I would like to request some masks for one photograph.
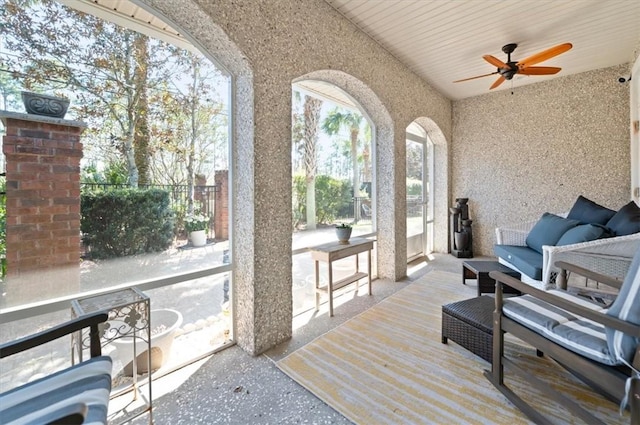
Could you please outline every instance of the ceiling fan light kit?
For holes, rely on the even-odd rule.
[[[515,42],[503,46],[502,50],[507,56],[507,61],[506,63],[491,55],[484,55],[483,59],[497,68],[496,72],[454,81],[454,83],[467,81],[492,75],[499,75],[498,79],[491,85],[490,89],[494,89],[500,85],[506,80],[511,80],[516,74],[527,75],[552,75],[557,73],[562,69],[558,67],[538,66],[532,66],[552,58],[571,49],[572,43],[563,43],[532,55],[520,61],[512,61],[511,55],[518,46]]]

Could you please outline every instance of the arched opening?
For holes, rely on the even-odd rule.
[[[326,82],[314,80],[303,80],[292,84],[292,151],[293,259],[293,316],[315,307],[315,272],[309,250],[323,244],[336,242],[336,225],[349,225],[351,238],[375,236],[375,204],[371,199],[376,187],[372,162],[375,143],[373,139],[374,131],[365,111],[344,90]],[[353,273],[353,258],[346,258],[333,263],[334,279],[339,281]],[[327,274],[323,264],[319,276],[319,286],[327,286]],[[367,252],[359,253],[358,261],[367,262]],[[376,275],[374,263],[372,275]]]
[[[433,221],[431,229],[433,245],[430,251],[435,252],[445,253],[449,252],[448,240],[449,194],[449,148],[444,134],[437,124],[431,119],[426,117],[419,117],[414,120],[412,124],[418,125],[426,131],[427,138],[432,145],[432,157],[433,166],[430,171],[429,182],[431,210]]]
[[[396,278],[398,264],[406,264],[405,258],[399,262],[395,259],[397,255],[396,245],[398,242],[395,231],[396,221],[395,213],[394,186],[395,154],[393,138],[393,125],[389,113],[373,91],[365,84],[356,78],[343,72],[330,70],[321,70],[309,73],[292,80],[293,84],[308,81],[322,82],[340,89],[342,93],[347,94],[349,99],[361,108],[363,115],[367,117],[372,129],[372,147],[370,155],[370,159],[372,166],[372,178],[375,182],[375,190],[371,191],[370,197],[374,212],[372,216],[372,229],[375,233],[376,239],[376,264],[378,277]]]
[[[433,250],[434,207],[432,186],[434,169],[433,144],[424,129],[414,122],[407,127],[406,136],[407,140],[406,155],[407,207],[406,211],[407,221],[407,260],[410,262],[420,257],[430,254]]]
[[[162,256],[129,258],[126,266],[118,267],[87,280],[92,270],[74,265],[72,270],[61,270],[59,274],[48,271],[32,279],[34,284],[29,294],[24,285],[8,285],[7,290],[18,289],[11,297],[15,304],[3,304],[3,322],[15,324],[17,333],[26,332],[22,325],[41,326],[48,320],[58,324],[60,316],[68,317],[70,301],[85,295],[101,295],[115,289],[132,288],[142,291],[154,299],[154,308],[163,308],[158,299],[167,299],[170,307],[184,307],[181,331],[176,333],[178,338],[206,328],[211,317],[221,315],[242,320],[252,315],[251,306],[234,310],[235,303],[223,301],[229,294],[229,283],[233,283],[233,299],[252,291],[253,279],[246,275],[234,280],[228,277],[235,268],[234,258],[252,258],[253,240],[246,237],[240,245],[232,244],[234,232],[250,226],[253,210],[251,199],[234,197],[238,185],[250,191],[253,185],[253,165],[250,161],[242,163],[242,172],[238,173],[238,152],[251,152],[253,145],[253,113],[250,107],[253,95],[251,71],[237,48],[217,25],[191,1],[162,4],[157,8],[141,3],[153,14],[185,36],[193,47],[221,68],[226,78],[221,88],[227,95],[225,110],[229,125],[214,156],[209,157],[213,164],[220,165],[224,156],[226,162],[227,190],[219,195],[228,206],[224,240],[213,242],[202,248],[179,250],[176,245],[177,257]],[[209,336],[192,339],[215,343],[204,349],[192,350],[188,341],[172,346],[182,351],[181,356],[165,355],[176,362],[159,376],[181,367],[186,363],[211,354],[221,348],[234,343],[236,324],[232,322],[219,330],[221,338]],[[56,287],[55,283],[70,281],[69,277],[78,278],[76,287]],[[47,296],[41,283],[46,280],[55,296]],[[241,210],[244,219],[233,220],[236,210]],[[170,15],[175,17],[188,16],[178,22],[165,18]],[[201,203],[204,193],[199,192],[193,196]],[[200,257],[196,262],[184,261],[187,257]],[[217,177],[216,170],[209,170],[212,180]],[[250,326],[244,338],[252,339]],[[39,297],[35,300],[23,298],[32,295]],[[68,355],[66,343],[61,353]],[[197,282],[204,283],[200,288],[193,287]],[[166,139],[175,140],[178,136],[174,134]],[[170,260],[161,266],[158,261]],[[183,304],[189,297],[193,301]],[[207,40],[200,44],[196,39]]]

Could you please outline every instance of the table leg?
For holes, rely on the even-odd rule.
[[[329,316],[333,318],[333,278],[332,265],[332,261],[328,261],[328,284],[329,306]]]
[[[320,295],[317,289],[319,288],[319,262],[317,259],[315,262],[315,286],[316,290],[315,293],[315,297],[316,311],[320,310],[319,309],[319,301]]]
[[[368,289],[369,295],[372,295],[372,282],[371,277],[372,273],[371,266],[371,251],[369,248],[368,253]]]
[[[355,272],[358,273],[359,271],[359,253],[355,255]],[[359,280],[355,282],[356,286],[356,288],[355,293],[358,294],[359,286]]]

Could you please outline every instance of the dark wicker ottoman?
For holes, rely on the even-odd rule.
[[[487,361],[492,363],[492,318],[495,307],[495,298],[487,296],[478,297],[448,304],[442,306],[442,343],[446,344],[448,338],[465,348]]]

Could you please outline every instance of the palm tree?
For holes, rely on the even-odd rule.
[[[306,180],[306,228],[312,230],[316,228],[316,213],[315,190],[315,184],[317,168],[317,155],[316,148],[318,139],[319,121],[322,104],[322,100],[305,95],[304,112],[304,128],[303,132],[304,148],[304,161]]]
[[[323,123],[322,127],[325,133],[331,136],[337,134],[343,127],[348,129],[350,133],[352,172],[353,194],[354,197],[358,196],[359,188],[358,158],[357,147],[359,132],[363,116],[356,112],[342,112],[340,108],[335,108],[328,114]]]

